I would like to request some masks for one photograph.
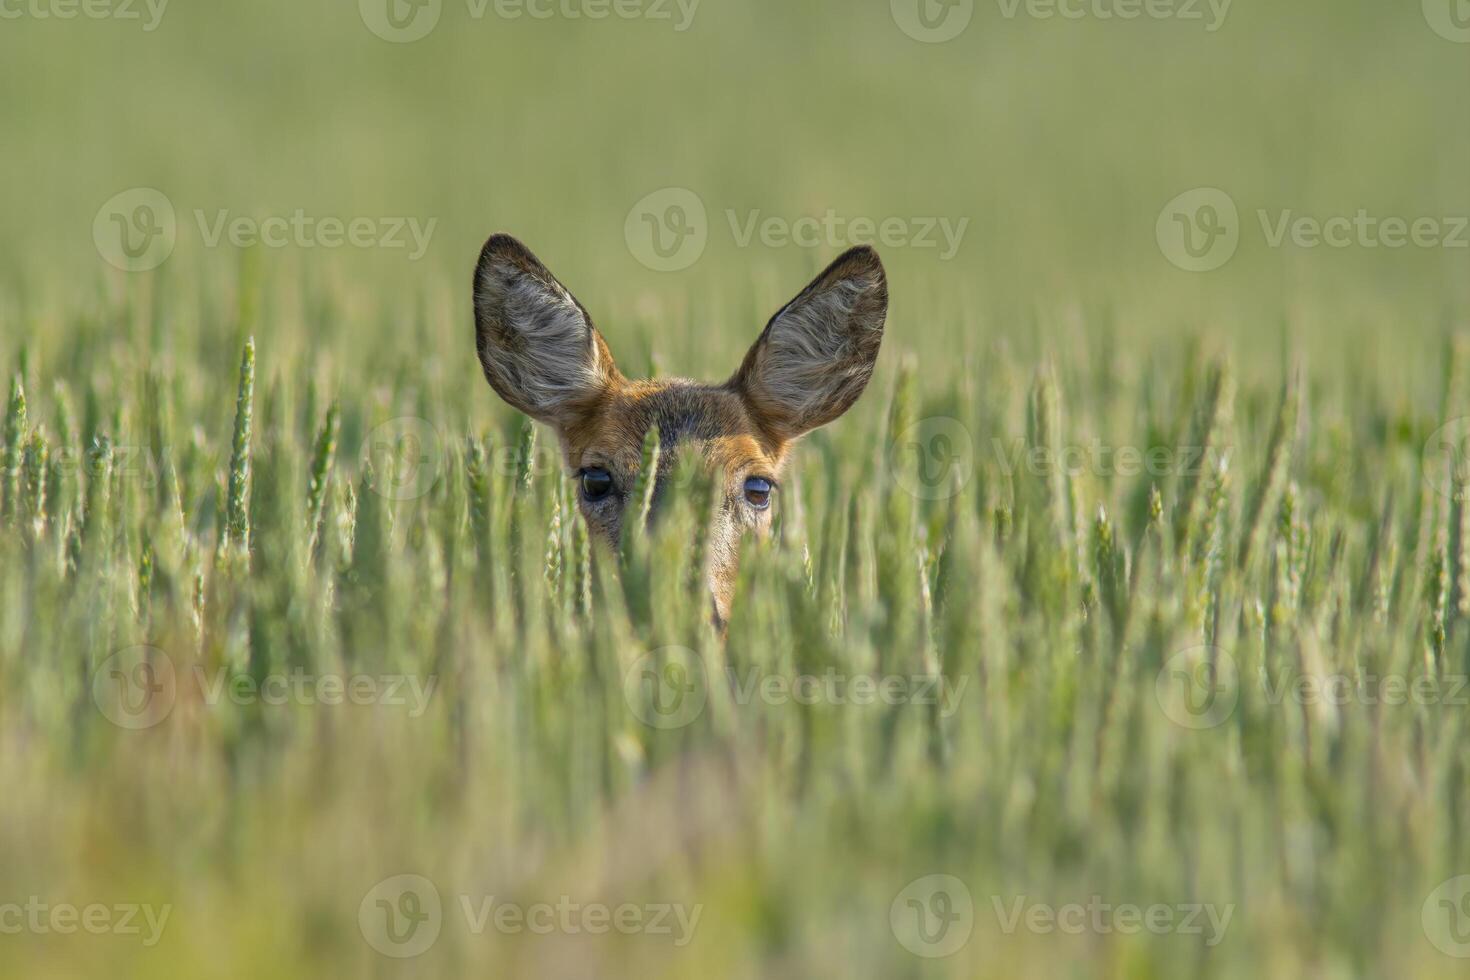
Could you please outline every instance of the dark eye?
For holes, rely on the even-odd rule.
[[[605,470],[598,468],[592,468],[581,471],[581,484],[584,497],[590,501],[598,500],[607,496],[612,490],[614,485],[610,474]]]
[[[769,507],[773,484],[769,480],[759,477],[750,477],[744,482],[744,494],[747,501],[758,510],[763,510]]]

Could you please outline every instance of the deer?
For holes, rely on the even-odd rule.
[[[768,537],[785,465],[798,438],[839,418],[855,404],[872,378],[884,331],[889,299],[885,271],[876,251],[866,244],[848,249],[770,319],[732,376],[721,384],[706,384],[678,378],[630,380],[619,371],[609,347],[582,304],[523,243],[508,234],[494,234],[483,244],[474,273],[473,298],[477,353],[487,383],[506,404],[555,431],[567,477],[575,481],[578,507],[591,539],[615,552],[628,521],[652,522],[675,480],[669,479],[681,457],[692,456],[713,481],[715,500],[707,535],[705,575],[712,623],[722,634],[730,618],[742,539],[749,534]],[[645,435],[656,428],[659,450],[646,510],[631,498],[642,466]]]

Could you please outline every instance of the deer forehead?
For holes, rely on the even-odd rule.
[[[714,471],[733,474],[757,470],[774,477],[785,457],[784,446],[773,442],[759,430],[739,396],[725,389],[680,381],[630,382],[611,394],[565,433],[568,462],[572,468],[598,466],[620,475],[631,475],[638,469],[645,433],[657,427],[664,452],[696,446],[706,465]]]

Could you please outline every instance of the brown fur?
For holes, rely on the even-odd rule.
[[[719,482],[722,503],[709,535],[709,582],[717,623],[728,620],[741,538],[745,532],[767,533],[773,509],[757,510],[745,498],[745,480],[757,476],[778,485],[792,442],[803,433],[837,418],[855,402],[869,382],[880,346],[887,305],[886,279],[876,253],[865,247],[845,253],[770,320],[733,377],[719,386],[681,380],[629,381],[617,370],[608,346],[581,305],[525,246],[509,236],[495,235],[484,245],[475,274],[476,346],[488,382],[510,405],[556,428],[569,471],[607,470],[617,491],[597,501],[578,494],[581,513],[596,537],[615,547],[639,470],[645,434],[656,426],[668,458],[693,451]],[[655,486],[655,498],[664,490],[661,480]]]

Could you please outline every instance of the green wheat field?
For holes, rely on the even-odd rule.
[[[47,977],[1463,977],[1470,968],[1470,455],[1470,12],[1460,0],[1031,0],[683,0],[331,0],[321,3],[0,0],[0,930],[0,977]],[[802,441],[778,493],[771,539],[747,542],[727,638],[710,629],[700,578],[703,510],[691,503],[617,555],[589,544],[554,439],[493,396],[474,357],[469,275],[492,231],[517,235],[579,296],[629,376],[727,377],[773,312],[848,245],[874,242],[893,297],[876,378],[852,412]]]

